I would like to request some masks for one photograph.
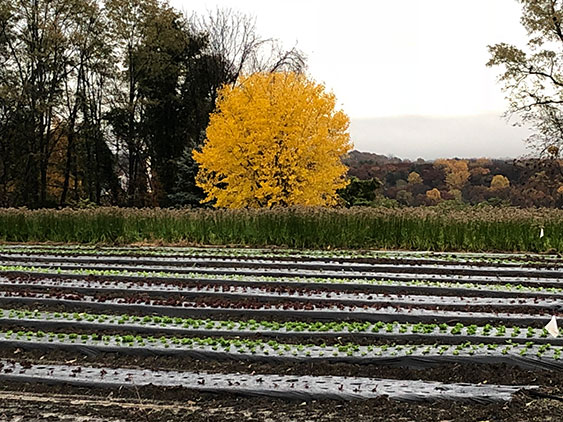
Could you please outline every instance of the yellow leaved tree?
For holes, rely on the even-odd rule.
[[[491,182],[490,186],[492,190],[499,190],[507,188],[511,185],[508,178],[502,175],[494,175],[491,181]]]
[[[203,148],[192,153],[200,168],[195,182],[207,193],[204,202],[213,201],[215,206],[232,208],[286,206],[294,205],[321,206],[336,204],[336,190],[346,187],[345,173],[347,169],[340,160],[351,148],[348,116],[341,111],[335,110],[335,96],[326,92],[324,86],[311,81],[301,74],[276,72],[272,73],[257,73],[240,79],[236,84],[223,87],[219,92],[216,112],[211,115]]]
[[[437,159],[434,163],[434,167],[444,169],[446,177],[446,185],[452,190],[461,190],[465,186],[469,179],[470,173],[468,169],[468,165],[466,160],[450,159]]]

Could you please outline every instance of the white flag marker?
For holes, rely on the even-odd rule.
[[[539,237],[542,238],[544,237],[544,229],[543,226],[540,230],[540,234]]]
[[[546,330],[554,337],[558,337],[559,333],[558,325],[557,324],[556,317],[554,316],[553,315],[550,321],[545,327]]]

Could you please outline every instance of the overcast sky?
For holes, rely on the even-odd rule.
[[[499,70],[485,67],[488,57],[487,45],[505,41],[522,46],[526,41],[526,34],[519,22],[521,10],[517,0],[288,0],[277,2],[257,0],[172,0],[172,4],[187,12],[205,13],[218,7],[230,8],[255,16],[260,36],[277,38],[290,48],[295,45],[307,55],[309,76],[333,91],[339,100],[339,106],[352,118],[351,133],[356,149],[408,158],[469,157],[516,157],[526,152],[523,140],[529,134],[526,130],[513,127],[501,117],[507,103],[496,80]]]

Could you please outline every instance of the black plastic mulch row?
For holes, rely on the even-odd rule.
[[[229,360],[240,360],[262,362],[309,362],[316,361],[329,363],[368,364],[393,367],[402,367],[414,369],[423,369],[451,363],[458,364],[510,365],[529,370],[541,369],[539,370],[559,371],[563,370],[563,360],[544,359],[531,355],[522,356],[513,354],[504,354],[498,353],[490,355],[461,355],[441,354],[420,356],[416,355],[390,356],[392,355],[370,356],[345,355],[334,356],[276,355],[247,354],[216,351],[208,349],[169,348],[159,347],[150,348],[146,347],[117,346],[101,344],[60,343],[37,342],[0,339],[0,346],[5,347],[17,348],[23,350],[63,350],[90,356],[94,356],[103,353],[118,353],[126,355],[147,356],[163,355],[200,360],[220,361]]]
[[[150,266],[165,266],[178,267],[178,273],[185,267],[199,268],[214,267],[261,269],[268,271],[279,269],[327,270],[347,272],[381,272],[426,274],[488,276],[496,277],[500,275],[508,277],[536,277],[561,279],[563,271],[548,269],[529,269],[525,270],[511,269],[502,266],[494,269],[476,267],[472,269],[470,264],[456,264],[462,267],[467,266],[471,268],[449,268],[441,263],[433,265],[426,265],[422,263],[407,264],[390,262],[386,264],[375,263],[371,265],[348,262],[333,263],[320,261],[314,262],[304,262],[296,261],[292,262],[276,261],[272,258],[255,258],[258,262],[246,262],[241,258],[222,257],[221,259],[190,257],[172,257],[164,258],[108,256],[93,257],[83,256],[45,256],[39,255],[14,256],[10,254],[0,253],[0,260],[17,263],[47,263],[57,266],[61,263],[99,264],[106,263],[116,265],[135,266],[139,265]],[[488,265],[492,268],[496,265]]]
[[[413,381],[325,376],[295,376],[247,374],[215,374],[171,371],[160,371],[125,368],[107,368],[58,365],[40,365],[22,364],[15,362],[0,361],[0,380],[33,383],[39,382],[53,384],[61,383],[78,386],[110,388],[136,388],[150,385],[163,388],[183,387],[194,391],[255,396],[259,395],[302,400],[325,399],[350,400],[369,399],[385,396],[395,400],[412,401],[453,400],[471,403],[487,403],[510,400],[513,394],[524,389],[534,389],[536,386],[517,386],[462,384],[447,384],[436,382]]]

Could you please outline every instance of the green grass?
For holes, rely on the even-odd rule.
[[[375,208],[340,209],[298,208],[267,210],[188,210],[100,208],[91,210],[24,210],[8,209],[0,210],[0,241],[15,242],[49,242],[102,244],[156,243],[181,244],[275,246],[298,248],[373,248],[448,251],[478,251],[563,252],[563,210],[548,209],[480,208],[449,209],[438,207],[397,209]],[[539,238],[540,227],[544,227],[545,237]]]

